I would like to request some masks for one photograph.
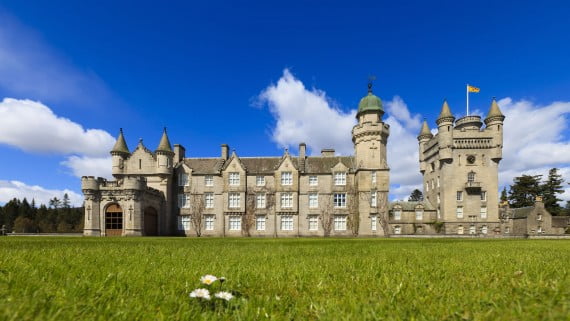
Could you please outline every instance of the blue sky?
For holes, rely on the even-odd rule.
[[[106,175],[108,154],[104,151],[122,126],[131,149],[141,137],[151,150],[157,146],[163,125],[167,127],[172,142],[186,146],[188,156],[218,156],[220,143],[228,143],[240,156],[281,155],[286,145],[295,153],[300,139],[314,149],[331,146],[341,153],[349,152],[351,113],[365,93],[368,75],[377,75],[373,91],[383,99],[388,114],[384,117],[392,126],[390,162],[392,169],[392,198],[402,198],[421,181],[418,172],[415,137],[421,118],[426,117],[433,129],[443,98],[447,98],[455,115],[465,114],[465,83],[481,87],[481,92],[470,97],[472,111],[486,113],[492,96],[497,96],[512,125],[505,135],[505,159],[501,165],[501,181],[504,185],[522,173],[543,173],[550,167],[560,167],[565,179],[570,181],[570,136],[567,123],[570,115],[570,2],[542,2],[538,8],[535,2],[457,1],[366,2],[294,1],[276,3],[269,1],[234,3],[230,2],[82,1],[0,1],[0,112],[4,119],[0,134],[0,200],[32,195],[41,200],[66,190],[80,195],[79,175]],[[299,118],[299,111],[315,117],[310,122]],[[291,124],[288,131],[279,125]],[[344,131],[346,136],[330,134]]]

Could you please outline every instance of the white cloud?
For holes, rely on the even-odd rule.
[[[56,190],[46,189],[40,186],[34,185],[28,185],[19,181],[12,181],[0,180],[0,203],[5,203],[14,198],[22,199],[25,198],[30,202],[34,199],[37,205],[43,204],[47,205],[49,204],[49,200],[55,197],[62,199],[65,193],[68,194],[72,206],[81,206],[83,202],[83,196],[67,189],[61,190]]]
[[[26,27],[4,12],[0,12],[0,76],[0,88],[4,88],[14,96],[29,97],[45,101],[73,103],[76,107],[95,103],[112,97],[103,81],[91,72],[80,70],[69,63],[67,58],[57,54],[44,42],[38,34]]]
[[[79,177],[86,176],[90,176],[103,177],[108,179],[112,179],[112,161],[111,157],[94,157],[80,156],[72,155],[65,160],[60,163],[69,168],[74,176]]]
[[[80,125],[68,119],[55,115],[51,109],[41,103],[28,100],[19,100],[6,97],[0,104],[0,143],[8,144],[29,152],[43,153],[80,154],[92,156],[99,156],[107,154],[114,144],[115,139],[106,131],[98,129],[85,129]]]
[[[318,154],[322,148],[335,148],[336,152],[342,154],[351,154],[354,150],[349,133],[356,122],[355,118],[356,110],[346,113],[332,105],[331,100],[327,98],[325,92],[316,89],[310,90],[306,89],[303,83],[292,75],[289,70],[285,69],[282,76],[277,83],[266,88],[259,96],[260,101],[268,104],[272,113],[277,121],[276,126],[273,131],[273,140],[281,147],[287,147],[298,146],[300,142],[305,142],[313,154]]]

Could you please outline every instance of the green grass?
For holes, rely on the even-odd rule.
[[[565,240],[460,240],[438,239],[407,240],[403,239],[216,239],[174,238],[84,238],[1,237],[0,242],[0,320],[295,320],[570,320],[570,242]],[[206,274],[226,276],[226,287],[241,295],[229,305],[210,309],[189,298],[187,294],[199,285],[199,277]]]

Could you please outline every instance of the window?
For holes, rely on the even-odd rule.
[[[482,191],[481,194],[481,198],[480,196],[481,201],[486,201],[486,191]]]
[[[485,225],[484,224],[481,228],[481,233],[483,234],[487,234],[488,232],[488,227]]]
[[[475,225],[471,225],[469,229],[469,234],[476,234],[476,229]]]
[[[308,217],[309,223],[309,230],[312,231],[317,231],[318,229],[318,216],[316,215],[311,215]]]
[[[263,176],[256,176],[256,185],[259,186],[265,186],[265,177]]]
[[[394,220],[401,220],[401,213],[402,213],[401,209],[395,209],[394,212]]]
[[[204,227],[205,225],[205,230],[212,231],[210,230],[214,230],[214,215],[205,215],[204,218],[205,218],[205,222]]]
[[[318,208],[318,194],[316,193],[311,193],[308,195],[309,199],[309,208]]]
[[[178,185],[181,186],[188,186],[189,184],[188,174],[184,173],[180,173],[178,177]]]
[[[189,195],[185,194],[179,194],[178,197],[178,207],[181,208],[189,208],[190,206],[190,204]]]
[[[178,216],[178,230],[183,231],[189,230],[190,228],[190,216]]]
[[[542,221],[542,214],[538,214],[537,216],[537,220],[540,221]]]
[[[260,194],[256,194],[256,208],[259,209],[265,209],[266,207],[266,194],[262,193],[258,193]]]
[[[510,228],[509,227],[505,227],[504,233],[507,234],[511,233],[510,232]]]
[[[285,215],[281,216],[281,230],[286,231],[292,231],[293,229],[293,216],[291,215]]]
[[[435,187],[435,182],[433,178],[431,181],[431,188],[434,189]]]
[[[205,186],[206,186],[210,187],[214,185],[214,183],[213,176],[211,175],[206,175],[205,178]]]
[[[239,208],[240,206],[240,194],[238,193],[230,193],[228,194],[229,202],[229,208]]]
[[[346,173],[342,172],[336,172],[338,173],[334,173],[334,185],[346,185]]]
[[[469,171],[468,176],[467,178],[469,183],[471,183],[475,181],[475,172],[470,172]]]
[[[429,190],[429,182],[426,182],[425,187],[426,192],[430,191]]]
[[[456,197],[457,201],[462,201],[463,199],[463,192],[461,191],[457,191]]]
[[[441,219],[441,215],[440,208],[438,208],[437,211],[437,219]]]
[[[480,218],[482,219],[486,219],[487,217],[487,207],[481,207],[480,210]]]
[[[292,208],[293,201],[293,197],[292,193],[282,193],[281,196],[281,208]]]
[[[347,216],[345,215],[335,215],[333,219],[334,230],[337,231],[345,231],[347,226]]]
[[[233,215],[229,216],[229,230],[232,231],[237,231],[241,230],[241,216],[237,215]]]
[[[376,207],[377,205],[377,193],[376,191],[372,191],[370,195],[370,201],[371,207]]]
[[[440,177],[437,177],[437,186],[439,189],[440,185]]]
[[[539,225],[537,229],[537,233],[539,234],[543,233],[543,231],[542,226]]]
[[[213,208],[214,206],[214,194],[212,193],[206,193],[204,194],[205,200],[205,208]]]
[[[282,172],[281,175],[281,185],[285,186],[288,185],[292,185],[293,180],[292,173],[290,172]]]
[[[236,172],[232,172],[230,173],[229,174],[229,185],[234,186],[240,185],[240,174]]]
[[[376,184],[377,180],[377,173],[376,171],[372,171],[371,174],[371,180],[372,184]]]
[[[416,209],[415,213],[416,215],[416,220],[423,220],[423,210],[421,209]]]
[[[456,213],[456,217],[459,218],[463,218],[463,207],[459,206],[458,208],[457,206]]]
[[[372,231],[376,231],[377,229],[377,217],[376,215],[372,215],[371,218],[371,229]]]
[[[401,227],[399,226],[395,226],[394,229],[394,234],[398,235],[401,234]]]
[[[259,231],[263,231],[265,230],[266,220],[265,216],[256,216],[256,230]]]
[[[318,177],[314,175],[310,176],[309,177],[309,185],[312,186],[317,186],[318,184]]]
[[[441,202],[440,198],[440,194],[437,194],[437,203],[439,204]]]
[[[460,225],[457,229],[457,234],[461,234],[460,235],[464,234],[464,227]]]
[[[335,193],[333,197],[334,205],[334,207],[342,207],[342,208],[346,207],[346,193]]]

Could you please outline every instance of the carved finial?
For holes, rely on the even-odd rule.
[[[372,90],[373,82],[376,78],[376,76],[372,75],[371,74],[368,78],[368,93],[372,93]]]

